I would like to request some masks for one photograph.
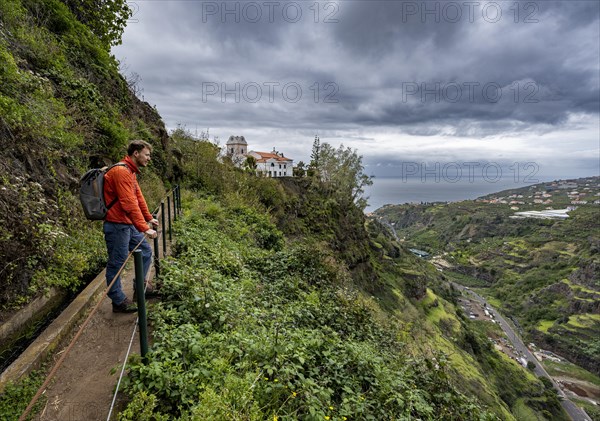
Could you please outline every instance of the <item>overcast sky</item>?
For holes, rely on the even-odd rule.
[[[139,73],[143,98],[158,110],[170,130],[182,124],[192,131],[209,129],[224,144],[230,135],[244,135],[253,150],[268,151],[274,148],[297,160],[307,161],[315,134],[324,142],[356,148],[363,157],[369,174],[393,177],[416,167],[435,168],[436,164],[477,162],[481,165],[468,167],[477,175],[486,163],[506,167],[515,163],[527,174],[527,163],[534,162],[542,179],[600,174],[600,1],[549,2],[481,1],[206,1],[136,0],[129,3],[134,12],[123,37],[123,44],[113,49],[126,74]]]

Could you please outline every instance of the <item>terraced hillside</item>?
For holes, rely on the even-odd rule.
[[[439,257],[433,261],[442,262],[457,281],[465,285],[479,288],[492,302],[518,323],[530,340],[565,357],[596,374],[600,373],[600,226],[600,205],[596,204],[600,194],[599,177],[550,183],[496,193],[476,200],[445,204],[386,206],[376,211],[376,217],[386,221],[392,225],[405,244],[427,251]],[[540,219],[524,217],[516,212],[562,208],[573,207],[566,219]]]

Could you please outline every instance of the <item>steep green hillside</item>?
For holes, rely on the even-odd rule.
[[[118,73],[118,63],[109,52],[110,45],[118,42],[128,14],[125,2],[117,0],[102,3],[52,0],[1,0],[0,5],[0,186],[0,310],[11,310],[51,287],[74,288],[103,265],[104,248],[100,225],[85,221],[76,196],[79,178],[88,168],[116,161],[124,155],[126,145],[130,139],[141,138],[154,144],[153,171],[147,171],[142,178],[143,188],[152,206],[164,189],[162,180],[171,179],[171,169],[168,137],[159,115],[149,104],[141,102],[133,93],[134,88]]]
[[[211,143],[194,141],[181,130],[172,136],[176,148],[182,152],[180,166],[191,175],[190,184],[205,187],[184,197],[185,216],[177,221],[175,257],[164,262],[163,299],[150,309],[154,338],[147,364],[133,360],[127,385],[132,400],[121,416],[122,420],[145,419],[332,419],[512,419],[524,413],[544,419],[566,419],[554,392],[491,347],[482,327],[469,321],[453,303],[456,296],[434,267],[418,259],[390,238],[383,226],[351,208],[343,212],[327,196],[338,189],[313,177],[295,180],[259,178],[215,160],[216,151]],[[201,152],[188,160],[187,149]]]
[[[592,202],[598,199],[599,177],[574,181],[575,186],[568,189],[554,189],[547,184],[511,191],[501,192],[478,200],[428,206],[388,206],[376,211],[376,216],[393,225],[398,235],[403,238],[406,244],[441,256],[452,268],[454,278],[460,283],[479,288],[508,315],[514,317],[523,328],[530,340],[545,348],[552,350],[595,373],[600,373],[600,282],[599,278],[600,258],[600,206]],[[553,204],[564,206],[573,201],[589,203],[579,205],[565,220],[523,219],[510,218],[517,212],[529,210],[542,210]],[[533,203],[536,201],[551,201],[551,203]]]
[[[430,291],[420,302],[405,297],[402,279],[389,272],[389,285],[380,288],[390,294],[386,310],[379,300],[356,287],[347,268],[326,245],[309,237],[288,242],[265,214],[248,207],[207,199],[191,201],[188,195],[185,218],[178,226],[177,257],[168,263],[163,285],[165,298],[151,310],[155,337],[148,364],[133,363],[128,387],[134,398],[122,419],[138,419],[140,408],[149,414],[207,419],[395,419],[412,416],[427,419],[495,419],[491,414],[483,416],[483,407],[496,413],[499,419],[511,419],[510,410],[519,400],[548,402],[541,407],[558,420],[562,416],[557,399],[519,367],[490,349],[489,342],[456,313],[455,307]],[[442,333],[440,325],[452,328]]]

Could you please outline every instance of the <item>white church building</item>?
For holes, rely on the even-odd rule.
[[[283,153],[279,152],[274,148],[272,152],[248,151],[248,144],[243,136],[230,136],[226,144],[227,155],[231,157],[233,161],[241,164],[250,156],[254,157],[257,166],[256,169],[257,173],[262,173],[268,177],[289,177],[293,176],[293,158],[285,157]]]

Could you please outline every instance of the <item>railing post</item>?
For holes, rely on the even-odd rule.
[[[162,224],[161,225],[163,233],[162,235],[163,251],[163,257],[166,257],[166,237],[165,233],[166,229],[165,220],[165,205],[163,200],[161,203],[161,220]]]
[[[154,260],[155,272],[155,276],[158,277],[160,276],[160,259],[159,255],[160,251],[159,244],[158,236],[156,236],[153,241],[154,241]]]
[[[174,222],[178,221],[177,220],[177,216],[178,212],[177,207],[177,198],[176,187],[175,187],[172,192],[173,200],[173,212]]]
[[[171,229],[172,231],[171,222],[171,200],[170,196],[167,196],[167,200],[168,220],[168,226],[169,238],[169,242],[172,242],[172,234]]]
[[[138,311],[140,339],[140,345],[141,353],[144,363],[146,360],[146,355],[148,351],[147,324],[145,300],[145,294],[144,275],[142,251],[139,249],[134,251],[134,256],[135,278]]]
[[[182,210],[181,193],[180,185],[177,185],[177,189],[178,207],[179,212],[181,215]]]
[[[155,271],[156,277],[160,276],[160,251],[159,244],[158,235],[153,239],[154,251],[154,261]],[[153,219],[157,219],[157,215],[153,215]]]

